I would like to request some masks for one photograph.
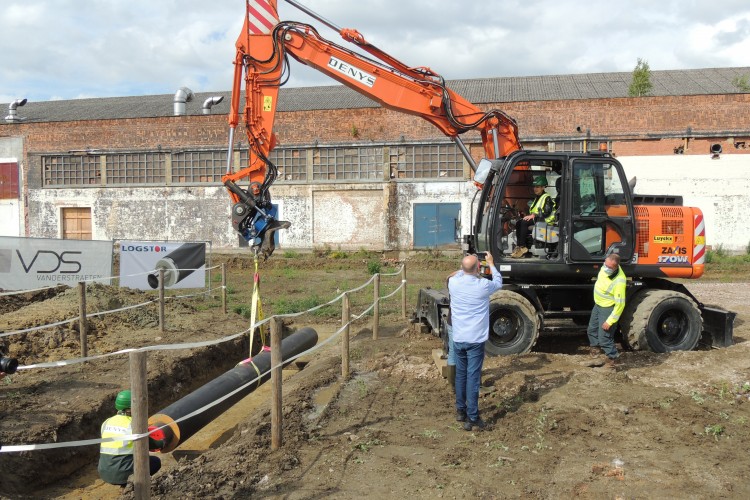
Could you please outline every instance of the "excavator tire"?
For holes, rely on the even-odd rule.
[[[685,351],[694,349],[700,339],[703,328],[703,322],[697,304],[687,296],[678,292],[666,290],[648,290],[636,297],[628,314],[623,316],[622,328],[624,341],[634,350],[645,350],[661,353],[675,351]]]
[[[529,352],[536,343],[540,329],[540,318],[532,304],[523,296],[512,291],[502,290],[494,293],[490,300],[490,331],[489,338],[485,345],[485,351],[489,356],[519,354]]]
[[[631,297],[627,300],[625,308],[618,323],[619,325],[620,338],[624,349],[635,351],[641,350],[641,335],[634,330],[634,315],[640,304],[646,298],[646,291],[644,290]],[[645,336],[643,340],[645,343]]]

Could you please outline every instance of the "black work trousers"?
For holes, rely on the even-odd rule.
[[[530,229],[535,225],[535,220],[528,221],[523,219],[518,219],[516,226],[516,241],[518,246],[523,246],[529,248],[532,246],[529,242],[530,236]]]

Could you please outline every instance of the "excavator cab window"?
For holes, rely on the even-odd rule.
[[[571,211],[571,231],[572,237],[570,253],[571,261],[602,261],[607,254],[616,249],[623,260],[632,257],[633,245],[633,229],[632,206],[628,203],[622,173],[613,163],[584,160],[573,162],[572,202]]]

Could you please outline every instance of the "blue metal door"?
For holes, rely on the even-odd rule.
[[[455,244],[460,238],[459,230],[460,212],[461,205],[457,203],[415,203],[414,208],[414,228],[413,232],[414,236],[413,246],[416,248],[435,247]]]

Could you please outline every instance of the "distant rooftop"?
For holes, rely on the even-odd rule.
[[[632,79],[632,72],[604,73],[454,80],[446,82],[450,88],[471,102],[479,104],[536,101],[617,98],[628,98],[628,88]],[[173,94],[31,102],[18,109],[18,115],[26,122],[61,122],[86,120],[164,117],[173,115]],[[652,90],[648,96],[675,96],[730,94],[742,92],[732,83],[735,78],[750,74],[750,67],[735,67],[686,70],[651,71]],[[277,111],[282,112],[380,107],[374,101],[342,85],[281,89]],[[201,115],[203,102],[211,96],[224,96],[224,101],[213,107],[212,115],[226,114],[229,108],[230,92],[215,92],[195,93],[192,101],[186,104],[186,114]],[[7,113],[9,103],[0,104],[0,125],[7,125],[2,119]]]

